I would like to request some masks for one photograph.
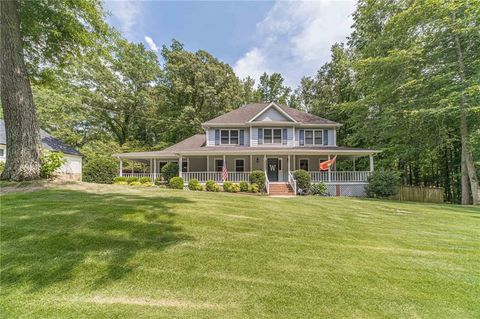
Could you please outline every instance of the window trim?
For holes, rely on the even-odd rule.
[[[215,172],[222,172],[223,168],[223,158],[219,158],[221,157],[217,158],[214,158],[214,168]],[[217,160],[221,161],[222,163],[220,167],[220,170],[217,170]]]
[[[219,144],[222,145],[239,145],[240,143],[240,129],[220,129],[219,138]],[[222,140],[222,132],[224,132],[227,131],[228,133],[228,143],[224,143]],[[237,143],[232,143],[232,138],[231,133],[232,131],[236,131],[237,133]]]
[[[245,170],[246,166],[245,168],[246,160],[243,158],[235,158],[234,160],[235,172],[243,172],[247,171]],[[237,170],[237,161],[243,161],[243,170],[241,171]]]
[[[302,161],[306,161],[307,163],[307,170],[305,171],[309,171],[310,170],[309,159],[307,158],[299,158],[299,169],[303,169],[301,167],[301,163]]]
[[[283,143],[283,128],[281,127],[279,128],[262,128],[263,134],[263,144],[278,145],[282,145]],[[265,131],[267,130],[271,131],[271,138],[269,142],[267,142],[265,136]],[[280,142],[275,142],[275,130],[279,130],[280,132]]]
[[[324,140],[324,129],[304,129],[303,140],[303,146],[323,146]],[[315,144],[315,136],[316,132],[321,132],[321,143],[317,144],[316,142]],[[307,143],[306,139],[307,140],[306,136],[309,131],[313,132],[312,133],[312,144]]]

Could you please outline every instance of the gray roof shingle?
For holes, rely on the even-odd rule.
[[[211,124],[242,124],[248,122],[264,109],[272,103],[251,103],[246,105],[208,121],[202,124],[207,125]],[[302,124],[324,124],[339,125],[339,123],[326,119],[320,117],[312,114],[306,113],[296,109],[292,108],[286,106],[281,104],[274,103],[279,107],[286,113],[296,121]]]
[[[73,155],[82,156],[82,154],[74,148],[53,137],[42,129],[40,129],[40,137],[43,147],[49,150],[54,151],[58,151],[67,154]],[[0,119],[0,144],[6,145],[6,140],[5,123],[3,119]]]

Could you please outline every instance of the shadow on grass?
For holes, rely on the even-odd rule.
[[[194,240],[182,233],[182,228],[174,225],[175,215],[171,210],[172,205],[191,202],[181,197],[151,197],[128,194],[95,194],[77,191],[57,190],[7,195],[1,198],[1,221],[2,225],[1,238],[1,283],[3,294],[20,285],[28,287],[29,292],[34,292],[54,284],[72,279],[79,270],[85,276],[83,282],[95,289],[122,278],[140,264],[135,259],[135,255],[141,251],[157,252],[185,240]]]

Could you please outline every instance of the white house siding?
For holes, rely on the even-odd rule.
[[[228,128],[224,127],[226,128],[209,128],[207,131],[207,142],[206,140],[207,146],[215,146],[215,130],[230,129],[228,130],[236,129],[240,130],[244,130],[244,145],[246,146],[250,146],[250,128],[248,127]]]
[[[66,154],[65,153],[64,157],[66,161],[56,172],[59,176],[59,177],[68,179],[77,180],[81,180],[82,178],[82,158],[81,156]]]
[[[188,159],[189,166],[188,169],[189,171],[194,172],[207,171],[207,158],[205,157],[191,157],[189,158]]]
[[[2,144],[0,146],[0,150],[3,150],[3,155],[2,153],[1,155],[2,151],[0,151],[0,162],[4,162],[6,159],[6,145]]]
[[[280,121],[292,122],[291,120],[287,118],[282,114],[272,107],[271,107],[263,113],[254,120],[254,122],[264,121],[266,122],[271,121],[282,122]]]

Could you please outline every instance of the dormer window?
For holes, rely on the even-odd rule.
[[[220,133],[221,137],[220,141],[222,145],[238,145],[239,143],[239,131],[237,130],[221,130]]]

